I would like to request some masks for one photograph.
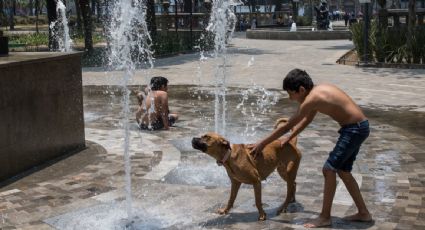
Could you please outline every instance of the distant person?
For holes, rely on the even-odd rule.
[[[346,12],[344,15],[345,28],[346,26],[347,28],[348,22],[350,18],[349,14]]]
[[[162,129],[167,130],[176,122],[178,118],[178,114],[170,114],[168,104],[168,79],[164,77],[159,76],[151,78],[150,86],[150,90],[145,88],[145,92],[138,92],[137,96],[139,107],[136,113],[136,120],[140,128],[144,130],[157,130]]]
[[[251,22],[251,30],[252,30],[256,29],[257,25],[257,21],[256,17],[254,17]]]
[[[349,24],[350,26],[354,24],[355,23],[357,23],[357,20],[354,13],[352,13],[349,20]]]

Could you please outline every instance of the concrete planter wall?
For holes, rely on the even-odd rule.
[[[19,174],[27,170],[68,153],[85,147],[82,87],[81,58],[80,53],[63,54],[59,53],[10,53],[9,57],[0,57],[0,182]]]
[[[246,37],[250,39],[257,39],[280,40],[326,40],[347,39],[351,38],[351,31],[297,31],[293,32],[281,30],[263,30],[259,29],[257,30],[247,30]]]

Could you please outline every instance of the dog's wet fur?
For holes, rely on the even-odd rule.
[[[206,153],[218,161],[223,163],[231,182],[231,193],[226,207],[218,210],[218,214],[227,214],[232,207],[236,198],[239,189],[242,183],[253,185],[255,193],[255,203],[259,213],[259,220],[266,220],[266,214],[262,207],[261,196],[261,181],[264,180],[276,169],[281,177],[287,182],[287,195],[285,200],[278,209],[277,213],[286,212],[290,202],[295,202],[296,183],[295,181],[301,158],[301,154],[296,145],[297,140],[294,137],[286,146],[281,147],[280,141],[277,140],[267,145],[256,159],[250,154],[251,150],[244,144],[230,144],[230,142],[218,134],[210,132],[198,138],[193,138],[192,143],[193,148]],[[287,122],[287,118],[279,118],[276,123],[275,128]],[[230,150],[230,156],[223,162],[224,157]]]

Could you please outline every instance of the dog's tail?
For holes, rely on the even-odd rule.
[[[280,118],[276,120],[274,127],[274,129],[278,129],[277,128],[282,126],[286,124],[289,120],[288,118]],[[289,142],[292,143],[295,147],[297,143],[297,137],[295,137]],[[293,132],[293,128],[292,127],[291,132]]]

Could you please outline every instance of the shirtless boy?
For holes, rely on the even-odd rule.
[[[289,94],[289,98],[299,103],[298,111],[293,115],[285,125],[275,130],[267,137],[253,145],[252,153],[256,156],[261,153],[264,147],[269,143],[279,138],[293,128],[295,128],[289,136],[280,138],[281,144],[284,145],[301,132],[313,119],[318,112],[328,115],[340,124],[340,136],[334,148],[330,153],[328,158],[324,165],[322,170],[324,177],[324,194],[322,210],[319,216],[304,225],[305,227],[310,228],[322,227],[331,225],[331,209],[336,187],[336,173],[341,178],[354,201],[358,209],[358,213],[344,218],[349,221],[371,221],[372,218],[366,206],[355,178],[351,174],[352,166],[360,147],[363,142],[369,135],[369,124],[366,117],[361,110],[349,96],[340,89],[333,85],[327,84],[314,85],[310,77],[306,72],[299,69],[294,69],[288,73],[283,82],[283,89]]]
[[[164,77],[152,77],[150,84],[151,90],[145,90],[147,95],[141,92],[137,93],[137,97],[139,102],[139,107],[136,113],[136,119],[141,129],[155,130],[162,129],[168,130],[171,125],[173,125],[178,118],[177,114],[170,114],[168,104],[168,79]]]

